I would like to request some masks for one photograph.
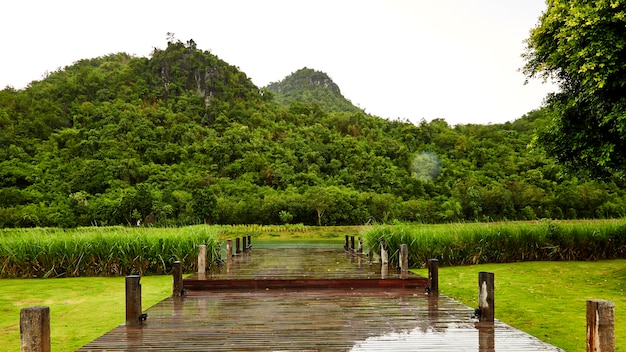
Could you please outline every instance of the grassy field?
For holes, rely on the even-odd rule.
[[[1,294],[0,298],[0,345],[4,351],[20,351],[19,319],[21,308],[32,306],[49,306],[51,317],[51,342],[53,351],[74,351],[87,343],[125,322],[125,277],[97,277],[93,278],[32,279],[0,279]],[[142,306],[144,310],[172,294],[172,276],[166,276],[147,276],[141,278],[142,292]]]
[[[472,307],[478,307],[478,273],[482,271],[493,272],[495,277],[495,310],[496,318],[569,352],[586,351],[586,299],[603,299],[615,302],[615,315],[616,351],[626,351],[626,260],[610,260],[589,262],[530,262],[510,264],[488,264],[439,268],[440,292],[456,299]],[[415,270],[418,274],[427,276],[427,271],[423,269]]]

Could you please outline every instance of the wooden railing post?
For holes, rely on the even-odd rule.
[[[381,253],[381,264],[388,264],[389,260],[388,259],[388,252],[386,246],[386,244],[383,240],[380,244],[381,248],[380,247]]]
[[[51,352],[50,331],[50,309],[46,306],[35,306],[21,309],[20,314],[20,322],[21,352]]]
[[[614,320],[614,302],[601,300],[588,300],[586,313],[587,325],[586,352],[615,352]]]
[[[242,238],[242,247],[244,252],[248,251],[247,250],[247,238],[248,237],[244,236]]]
[[[344,249],[347,251],[349,248],[349,235],[345,235],[345,242]]]
[[[401,274],[408,274],[408,245],[406,244],[401,244],[400,249],[400,266]]]
[[[252,248],[251,239],[251,235],[249,235],[247,236],[248,242],[248,249],[250,250]]]
[[[359,236],[358,243],[357,252],[360,254],[362,254],[363,250],[363,247],[362,240]]]
[[[130,275],[125,277],[126,299],[126,326],[138,326],[142,324],[142,313],[141,296],[141,292],[140,275]]]
[[[429,294],[432,294],[437,295],[438,293],[438,259],[429,259],[428,262],[428,270],[429,290]]]
[[[231,258],[233,256],[232,245],[232,241],[233,240],[229,239],[227,241],[227,258]]]
[[[237,237],[236,240],[236,254],[239,254],[241,252],[241,248],[240,246],[241,242],[239,237]]]
[[[479,272],[478,284],[479,294],[479,322],[494,322],[495,314],[494,286],[494,273],[486,272]]]
[[[179,261],[175,261],[173,264],[172,270],[173,280],[173,287],[172,296],[175,297],[181,297],[183,292],[182,266],[182,263]]]
[[[350,246],[351,251],[354,251],[355,249],[355,238],[356,237],[352,236],[350,238],[351,245]]]
[[[197,272],[203,275],[206,271],[206,262],[207,256],[206,245],[199,245],[198,250],[198,268]]]

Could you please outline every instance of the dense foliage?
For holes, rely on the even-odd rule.
[[[500,125],[461,125],[452,127],[442,120],[414,124],[407,121],[389,121],[357,110],[349,111],[324,102],[274,101],[282,93],[256,87],[245,74],[209,52],[197,49],[195,42],[170,41],[166,49],[155,49],[150,58],[133,57],[122,53],[76,62],[19,91],[8,87],[0,92],[0,227],[119,225],[138,224],[179,225],[203,223],[222,224],[269,224],[344,225],[397,220],[423,222],[484,221],[547,218],[606,218],[623,216],[626,203],[624,185],[615,181],[597,181],[563,170],[532,141],[536,130],[542,130],[548,118],[543,110],[533,111],[516,121]],[[331,97],[341,93],[318,72],[306,69],[297,72],[282,85],[282,91],[294,92],[301,81],[303,90],[312,88],[307,82],[320,78],[324,84],[315,84],[315,91],[325,87]]]
[[[626,65],[626,0],[585,1],[581,0],[549,0],[537,26],[532,30],[527,42],[525,74],[529,77],[552,78],[559,86],[559,92],[548,97],[549,110],[553,118],[551,126],[542,137],[549,147],[548,151],[562,161],[576,168],[583,168],[603,177],[614,172],[623,177],[625,173],[626,149]]]
[[[412,225],[378,226],[363,232],[365,246],[377,254],[383,241],[388,249],[390,262],[398,265],[399,249],[401,244],[407,244],[409,248],[409,267],[424,267],[429,259],[437,259],[441,265],[449,266],[475,264],[565,260],[566,261],[581,261],[626,258],[626,222],[622,220],[559,222],[546,220],[537,222],[511,222],[494,224],[430,225]]]

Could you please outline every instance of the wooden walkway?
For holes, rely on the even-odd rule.
[[[240,254],[220,269],[199,278],[196,274],[184,281],[189,293],[183,298],[169,298],[147,310],[148,317],[142,326],[133,328],[122,325],[85,346],[78,351],[561,351],[499,321],[483,326],[471,318],[472,309],[444,296],[429,296],[424,293],[423,279],[415,276],[400,278],[395,269],[386,271],[377,264],[371,266],[366,259],[344,254],[343,249],[255,249],[251,253]],[[224,280],[241,282],[232,290],[220,285],[208,289],[199,282],[220,282]],[[396,287],[388,284],[379,285],[385,280],[415,280],[414,284]],[[290,280],[302,282],[297,286],[278,287],[279,281],[285,283]],[[372,279],[371,285],[349,285]],[[339,280],[326,286],[319,284],[325,280]],[[273,284],[264,286],[263,280]]]

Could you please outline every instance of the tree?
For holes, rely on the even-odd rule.
[[[204,188],[197,188],[192,190],[192,200],[193,198],[192,209],[194,214],[197,219],[204,223],[208,223],[213,217],[214,213],[214,209],[217,203],[217,198],[213,192],[208,189]]]
[[[547,0],[547,10],[541,15],[538,25],[532,29],[526,43],[527,49],[523,56],[526,62],[523,70],[527,78],[551,79],[559,85],[560,91],[549,95],[546,100],[548,108],[553,118],[551,126],[541,136],[547,147],[548,152],[567,165],[590,171],[594,175],[607,175],[617,172],[623,175],[626,156],[626,1],[622,0]]]

